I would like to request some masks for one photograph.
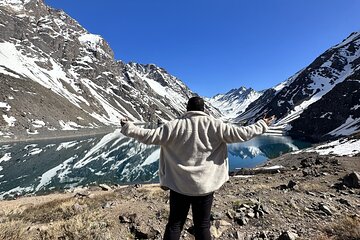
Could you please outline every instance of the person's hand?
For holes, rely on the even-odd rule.
[[[128,123],[128,119],[126,118],[122,119],[120,121],[121,126],[123,126]]]
[[[269,127],[276,118],[275,115],[273,115],[270,117],[266,117],[266,115],[265,115],[262,120],[264,120]]]

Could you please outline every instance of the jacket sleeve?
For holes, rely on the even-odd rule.
[[[131,123],[126,123],[122,128],[120,132],[126,136],[133,138],[143,143],[148,145],[152,144],[157,145],[162,145],[169,140],[170,136],[170,131],[168,126],[164,125],[155,129],[146,129],[138,127]]]
[[[221,137],[224,142],[229,143],[241,142],[249,140],[254,137],[262,134],[266,132],[268,128],[267,124],[264,120],[260,120],[255,123],[251,125],[243,127],[241,127],[231,124],[221,123],[220,126],[220,133]]]

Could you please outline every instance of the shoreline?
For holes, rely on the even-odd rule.
[[[13,135],[9,137],[0,136],[0,145],[3,144],[8,144],[21,142],[25,142],[51,140],[79,138],[92,136],[105,135],[112,132],[120,128],[112,127],[108,127],[110,128],[89,129],[83,130],[84,129],[75,130],[53,131],[49,131],[31,135],[32,134],[26,135]]]

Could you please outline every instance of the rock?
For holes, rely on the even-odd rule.
[[[219,238],[221,235],[223,233],[218,231],[218,230],[215,226],[211,226],[210,228],[210,232],[213,237],[215,238]]]
[[[210,231],[214,238],[218,238],[228,229],[232,226],[232,224],[224,220],[216,220],[212,226],[211,225]]]
[[[323,163],[325,159],[321,158],[322,157],[317,157],[315,161],[315,164],[318,165],[319,165]]]
[[[295,233],[291,231],[285,231],[287,232],[283,232],[279,237],[277,240],[296,240],[298,237],[299,236]]]
[[[269,214],[270,213],[270,209],[266,206],[263,204],[261,205],[261,209],[264,213]]]
[[[245,215],[250,218],[254,218],[255,217],[255,213],[253,212],[249,212]]]
[[[290,180],[287,185],[283,184],[279,185],[280,186],[275,187],[275,189],[282,190],[292,189],[293,190],[298,189],[297,183],[295,181],[291,180]]]
[[[102,207],[103,209],[107,209],[112,207],[116,205],[115,202],[107,202],[103,204]]]
[[[356,172],[353,172],[347,175],[343,178],[342,183],[346,186],[350,188],[360,188],[360,173]]]
[[[316,194],[312,192],[308,191],[306,191],[306,195],[307,194],[311,196],[316,196]]]
[[[301,167],[304,168],[310,167],[314,165],[315,163],[314,159],[308,158],[307,159],[303,159],[300,163]]]
[[[348,200],[341,198],[336,201],[340,202],[342,204],[346,205],[350,207],[352,206]]]
[[[222,219],[224,215],[222,213],[218,212],[211,212],[210,218],[213,222],[213,220],[218,220]]]
[[[234,219],[234,215],[237,214],[232,210],[228,210],[226,213],[227,217],[230,219]]]
[[[274,188],[280,190],[284,190],[288,189],[287,185],[283,184],[280,185]]]
[[[130,230],[136,239],[155,239],[159,234],[160,236],[160,231],[150,226],[149,226],[143,222],[140,223],[136,225],[132,225],[130,228]]]
[[[328,215],[330,215],[330,216],[334,214],[332,212],[328,206],[322,203],[319,204],[319,209]]]
[[[237,240],[245,240],[246,235],[244,235],[246,234],[239,231],[236,232],[237,238]]]
[[[263,239],[268,239],[267,233],[264,231],[262,231],[259,235],[260,238]]]
[[[106,184],[100,184],[99,187],[104,191],[110,191],[113,189],[111,187]]]
[[[75,203],[72,207],[72,209],[76,212],[80,213],[83,212],[86,206],[85,205],[81,205],[77,203]]]
[[[90,193],[89,191],[78,191],[80,192],[76,192],[74,196],[76,198],[78,198],[89,197]]]
[[[241,226],[243,226],[247,224],[248,223],[248,219],[245,217],[241,217],[237,219],[237,223]]]
[[[354,190],[350,189],[348,191],[349,194],[356,194],[356,192]]]
[[[302,172],[304,177],[307,176],[313,176],[317,177],[320,176],[320,175],[317,169],[313,169],[307,168],[308,169],[304,169]]]
[[[339,166],[340,164],[339,160],[337,159],[333,159],[329,162],[333,165],[335,165]]]
[[[120,223],[134,223],[137,216],[136,214],[126,214],[124,215],[120,215],[119,217]]]
[[[290,180],[287,186],[287,188],[291,189],[295,189],[295,188],[297,184],[295,181],[291,180]]]
[[[240,208],[244,208],[249,209],[250,207],[250,206],[246,204],[242,204],[241,203]]]
[[[107,222],[102,221],[100,222],[99,223],[99,227],[100,229],[104,229],[110,226],[109,225]]]
[[[156,215],[156,218],[160,220],[161,219],[168,219],[169,215],[169,212],[167,210],[163,209],[158,211],[157,211],[155,215]]]
[[[292,199],[289,201],[289,205],[293,208],[297,210],[299,210],[299,208],[295,201]]]

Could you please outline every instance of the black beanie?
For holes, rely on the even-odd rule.
[[[189,99],[187,105],[187,111],[204,111],[204,100],[200,97],[193,97]]]

